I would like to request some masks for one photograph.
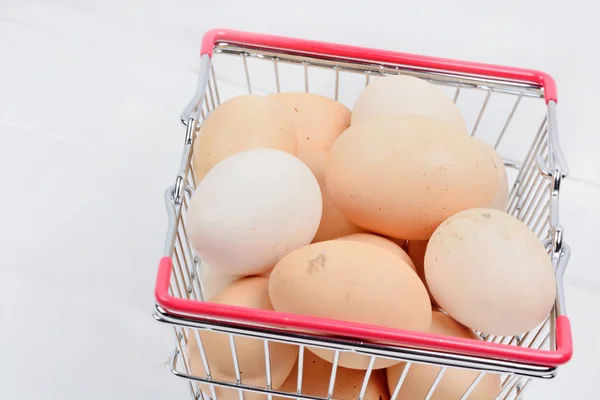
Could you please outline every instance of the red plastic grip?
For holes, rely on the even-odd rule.
[[[313,55],[379,62],[402,65],[432,70],[452,72],[538,84],[543,88],[545,101],[557,101],[557,91],[554,79],[546,73],[535,70],[456,60],[404,53],[316,41],[224,29],[212,29],[205,34],[202,41],[201,54],[212,56],[216,43],[223,42],[260,47],[264,49],[285,50],[300,54]]]
[[[339,336],[359,338],[368,341],[431,349],[476,356],[480,356],[544,366],[558,366],[570,360],[573,352],[569,319],[565,316],[559,316],[556,321],[557,349],[553,351],[526,348],[477,340],[445,336],[428,333],[403,330],[315,317],[235,306],[177,298],[168,294],[169,283],[172,271],[172,260],[168,257],[163,257],[160,262],[155,289],[156,302],[167,311],[179,315],[196,315],[204,317],[212,317],[241,322],[257,323],[282,328],[292,328],[302,331],[312,331]]]

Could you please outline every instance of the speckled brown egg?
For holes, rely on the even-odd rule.
[[[431,321],[431,304],[425,288],[416,274],[406,262],[389,251],[371,244],[345,240],[333,240],[313,244],[291,252],[277,263],[271,274],[269,284],[269,293],[274,309],[279,311],[403,329],[422,331],[428,329]],[[338,364],[347,368],[364,369],[368,367],[370,357],[351,353],[342,353]],[[309,349],[328,361],[333,361],[333,352],[321,349]],[[397,363],[397,361],[382,359],[375,362],[375,368],[383,368]]]
[[[348,128],[336,141],[329,152],[326,168],[326,178],[327,188],[335,203],[345,216],[358,226],[381,235],[410,240],[427,240],[440,223],[455,213],[469,208],[489,206],[497,192],[497,172],[493,161],[485,149],[468,136],[456,134],[453,127],[428,117],[414,116],[386,117],[382,116]]]
[[[252,95],[243,95],[229,99],[217,107],[207,118],[194,144],[193,157],[193,170],[197,182],[216,164],[229,156],[249,149],[262,148],[274,149],[297,155],[297,138],[294,124],[284,106],[276,100],[268,96]]]
[[[272,311],[272,306],[268,296],[268,277],[249,277],[240,279],[232,283],[212,298],[212,302]],[[259,387],[266,388],[267,384],[265,365],[265,353],[263,340],[245,337],[234,337],[236,351],[243,383]],[[199,330],[199,333],[213,378],[230,382],[236,382],[236,377],[229,340],[229,335],[215,332]],[[297,360],[298,352],[298,346],[271,341],[269,344],[272,387],[276,389],[282,385],[292,370]],[[204,368],[196,336],[192,333],[188,338],[188,346],[187,353],[192,375],[207,377]],[[225,388],[215,388],[220,399],[231,400],[238,399],[238,391]],[[209,386],[205,384],[200,384],[202,391],[210,396],[211,392]],[[261,399],[261,395],[256,395],[250,399]]]
[[[403,248],[391,240],[374,234],[364,233],[356,233],[339,238],[339,240],[349,240],[372,244],[387,250],[396,255],[405,261],[411,268],[417,272],[414,264],[409,255],[405,252]]]
[[[459,322],[473,329],[490,334],[509,336],[527,332],[542,323],[553,307],[556,294],[556,282],[554,269],[547,251],[539,239],[525,224],[509,214],[493,209],[470,209],[454,215],[440,225],[429,240],[425,256],[425,274],[431,292],[440,306]]]
[[[308,166],[316,178],[320,186],[322,198],[322,211],[321,218],[318,229],[312,241],[314,243],[333,239],[359,232],[363,232],[363,230],[351,222],[341,212],[335,204],[327,190],[325,183],[324,168],[327,155],[324,151],[306,150],[300,149],[298,153],[298,158]]]
[[[412,362],[397,398],[405,400],[424,400],[442,367],[416,363]],[[460,399],[469,387],[478,376],[479,371],[449,368],[444,373],[430,400],[441,400]],[[435,311],[433,317],[430,332],[443,335],[479,340],[478,336],[471,330],[461,325],[445,314]],[[495,399],[501,389],[500,375],[492,373],[486,373],[468,397],[473,400],[488,400]],[[401,375],[406,367],[405,362],[387,369],[388,386],[390,393],[394,391]]]
[[[308,150],[327,151],[336,139],[350,124],[351,111],[342,104],[330,98],[316,94],[300,92],[286,92],[271,95],[271,97],[278,100],[284,105],[295,127],[298,138],[298,148],[301,150]]]

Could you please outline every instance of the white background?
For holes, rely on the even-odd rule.
[[[598,350],[594,348],[600,324],[595,308],[600,301],[600,275],[595,237],[599,223],[600,165],[598,50],[600,33],[594,1],[508,0],[499,3],[470,0],[377,1],[358,6],[347,1],[205,0],[56,1],[0,0],[0,158],[1,190],[0,247],[0,400],[45,399],[187,399],[186,385],[170,375],[167,364],[173,345],[171,330],[152,321],[153,287],[157,262],[162,250],[166,221],[162,191],[174,181],[184,133],[177,117],[195,89],[200,41],[207,28],[224,27],[546,70],[556,78],[559,90],[559,125],[562,143],[571,167],[571,178],[563,184],[561,216],[573,254],[566,276],[567,305],[574,329],[575,356],[554,381],[536,382],[528,392],[528,399],[591,398],[596,392]]]

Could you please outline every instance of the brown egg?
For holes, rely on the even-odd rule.
[[[506,211],[508,207],[509,195],[509,188],[507,171],[503,160],[493,147],[481,139],[475,138],[476,143],[477,142],[485,149],[492,159],[496,168],[498,180],[498,186],[496,194],[492,202],[489,206],[489,208],[493,208],[502,211]]]
[[[431,292],[440,306],[459,322],[473,329],[490,334],[509,336],[523,333],[532,329],[544,321],[553,307],[556,294],[556,282],[554,269],[547,251],[536,235],[524,224],[515,217],[494,209],[472,209],[458,213],[442,223],[431,237],[425,255],[425,274]]]
[[[412,240],[407,243],[407,248],[406,252],[413,262],[414,263],[417,274],[421,280],[428,291],[432,305],[437,306],[437,303],[429,291],[429,288],[425,277],[424,266],[424,259],[427,245],[428,241],[425,240],[423,241]]]
[[[407,253],[398,245],[392,241],[388,239],[374,234],[362,233],[352,234],[338,239],[340,240],[348,240],[372,244],[387,250],[403,259],[413,270],[418,273],[413,262]]]
[[[439,372],[441,367],[426,364],[412,363],[410,366],[404,382],[398,394],[398,399],[407,400],[420,400],[425,399]],[[460,399],[469,387],[479,375],[478,371],[453,368],[448,368],[442,377],[430,400],[439,400]],[[474,339],[478,339],[477,335],[472,331],[456,322],[446,315],[440,312],[434,311],[430,332],[443,335]],[[494,399],[499,393],[501,389],[500,375],[492,373],[486,373],[468,397],[469,400],[487,400]],[[402,363],[387,369],[388,386],[390,393],[394,391],[406,364]]]
[[[427,240],[440,223],[458,211],[475,207],[485,207],[491,203],[497,191],[497,175],[496,168],[491,158],[483,148],[470,137],[456,133],[453,127],[428,117],[414,116],[388,117],[382,116],[350,127],[336,140],[329,153],[326,166],[326,181],[328,190],[339,210],[355,224],[367,230],[386,236],[411,240]]]
[[[273,309],[268,296],[268,277],[250,277],[239,279],[231,284],[213,298],[211,302],[268,310]],[[244,337],[235,337],[234,341],[241,375],[243,383],[260,387],[266,388],[266,378],[264,344],[263,340]],[[214,379],[232,382],[237,382],[230,348],[229,335],[220,333],[199,330],[199,334],[202,341],[210,369],[211,374]],[[298,352],[298,346],[271,341],[269,345],[272,386],[275,389],[280,387],[288,376],[297,360]],[[192,375],[207,377],[195,336],[192,332],[188,339],[188,359]],[[220,399],[231,400],[238,399],[238,390],[214,387]],[[208,385],[200,384],[202,391],[210,396],[211,391]]]
[[[294,124],[298,138],[298,150],[308,150],[327,151],[336,139],[350,124],[351,111],[342,104],[330,98],[315,94],[300,92],[289,92],[271,95],[272,98],[276,99],[284,104]]]
[[[308,166],[315,176],[319,184],[321,189],[323,209],[322,210],[321,220],[317,231],[312,241],[314,243],[334,239],[354,233],[364,231],[351,222],[342,214],[334,203],[326,188],[324,174],[324,168],[327,155],[324,151],[303,150],[299,150],[298,154],[298,158]]]
[[[193,153],[193,168],[196,180],[200,181],[209,170],[216,164],[229,156],[249,149],[262,148],[274,149],[297,155],[297,137],[293,122],[281,103],[272,98],[258,95],[242,95],[228,100],[216,108],[207,118],[202,127],[201,131],[195,141]]]
[[[406,262],[389,251],[371,244],[344,240],[333,240],[313,244],[291,252],[277,263],[271,274],[269,284],[269,294],[275,310],[279,311],[403,329],[420,331],[428,329],[431,321],[431,304],[425,288],[416,274]],[[340,355],[339,365],[347,368],[367,369],[370,357],[358,354],[344,353]],[[325,350],[311,349],[316,354],[329,361],[333,361],[333,352]],[[383,368],[397,363],[397,361],[381,359],[375,363],[375,368]]]
[[[304,355],[302,373],[302,394],[317,397],[327,398],[332,367],[330,363],[321,359],[309,351],[305,351]],[[358,398],[362,387],[365,371],[349,369],[338,366],[336,370],[336,378],[331,399],[337,399],[342,400]],[[372,371],[366,389],[363,400],[389,400],[389,395],[384,375],[381,371]],[[298,363],[285,382],[279,389],[280,391],[296,393],[297,389]],[[281,397],[274,397],[278,399],[284,399]]]

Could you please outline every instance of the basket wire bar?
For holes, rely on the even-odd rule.
[[[371,343],[360,338],[325,336],[319,332],[301,332],[265,325],[176,312],[156,304],[154,318],[174,327],[176,342],[171,367],[173,374],[188,381],[192,397],[218,400],[220,388],[237,391],[241,400],[250,393],[263,395],[270,400],[274,397],[318,400],[333,399],[341,353],[353,353],[371,356],[355,398],[363,400],[376,361],[380,359],[402,360],[405,366],[397,382],[390,386],[392,400],[398,397],[413,364],[429,364],[440,368],[424,400],[433,398],[447,371],[454,368],[480,371],[462,394],[459,400],[467,400],[487,374],[500,374],[502,386],[495,399],[520,399],[534,378],[552,378],[556,375],[557,366],[530,364],[502,359],[385,343]],[[169,227],[163,254],[172,261],[169,295],[182,299],[204,301],[200,276],[202,264],[189,245],[185,220],[188,204],[197,182],[191,167],[193,143],[206,116],[229,97],[219,90],[228,81],[220,76],[217,60],[238,58],[243,72],[241,81],[247,93],[262,92],[265,83],[259,78],[255,81],[252,77],[254,61],[259,61],[266,66],[272,77],[273,92],[281,92],[284,77],[282,65],[299,68],[294,79],[302,83],[303,91],[310,92],[320,86],[309,81],[314,70],[333,72],[334,83],[330,97],[339,100],[345,87],[344,80],[347,76],[363,76],[361,86],[366,86],[375,78],[392,74],[405,74],[418,77],[453,90],[452,99],[459,105],[468,93],[485,93],[480,102],[474,106],[477,111],[470,132],[470,136],[479,136],[495,98],[501,96],[512,98],[512,104],[495,137],[486,139],[495,149],[501,149],[505,139],[511,133],[524,99],[544,99],[544,89],[538,84],[436,70],[355,59],[341,59],[333,56],[304,54],[298,52],[223,41],[215,43],[212,56],[203,53],[196,93],[181,115],[186,132],[182,159],[174,185],[165,191]],[[556,128],[556,102],[550,99],[529,138],[530,142],[521,161],[506,160],[507,167],[518,170],[510,191],[507,211],[527,224],[547,247],[557,272],[557,299],[555,308],[540,326],[521,335],[511,336],[480,335],[485,342],[536,349],[555,350],[557,346],[556,317],[565,314],[562,278],[571,250],[562,239],[562,228],[558,222],[558,199],[561,179],[567,175],[568,169],[558,143]],[[327,392],[321,397],[303,394],[305,369],[311,367],[303,362],[306,347],[316,347],[333,351],[334,355]],[[295,392],[283,392],[272,387],[271,343],[284,343],[299,346]],[[265,380],[263,387],[244,384],[238,360],[235,340],[240,337],[263,341]],[[214,379],[200,333],[204,331],[225,335],[229,338],[231,360],[236,381]],[[193,334],[205,375],[193,375],[188,359],[188,336]]]

